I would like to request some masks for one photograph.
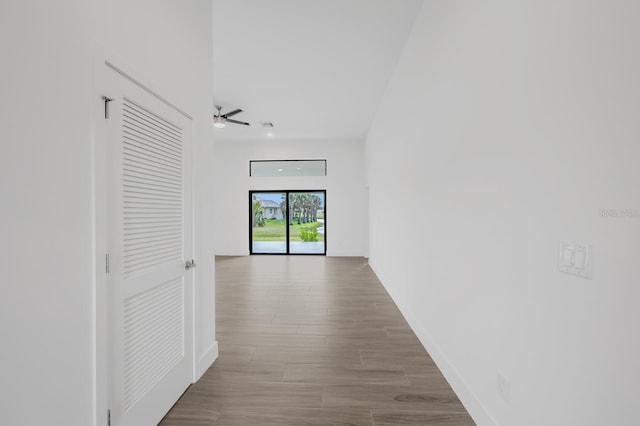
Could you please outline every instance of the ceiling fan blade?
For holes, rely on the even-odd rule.
[[[241,109],[237,109],[235,110],[230,112],[222,115],[222,117],[227,118],[228,118],[241,112],[243,111]]]
[[[250,124],[246,122],[239,121],[230,119],[226,119],[227,124],[228,123],[231,123],[243,125],[250,126]]]

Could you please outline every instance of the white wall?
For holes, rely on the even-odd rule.
[[[313,141],[281,140],[256,141],[222,140],[222,131],[216,133],[216,160],[214,164],[215,173],[216,223],[216,255],[249,255],[249,211],[248,196],[249,190],[326,190],[327,238],[327,256],[364,256],[364,225],[362,218],[364,208],[364,195],[363,142],[354,140]],[[249,177],[249,160],[266,160],[304,159],[327,159],[327,177]]]
[[[602,209],[640,209],[640,143],[640,79],[640,3],[624,1],[454,1],[427,0],[382,102],[366,143],[371,222],[370,235],[370,263],[480,425],[638,425],[637,400],[640,377],[640,273],[637,267],[640,236],[640,216],[602,219]],[[591,243],[596,251],[593,281],[557,272],[558,245],[562,240]],[[498,371],[510,382],[510,404],[499,398],[496,387]],[[411,213],[412,220],[398,220],[399,210]]]
[[[91,66],[88,39],[91,8],[80,0],[67,0],[62,2],[25,2],[13,1],[0,3],[0,39],[2,56],[0,132],[3,152],[0,156],[0,198],[2,205],[0,225],[2,248],[0,275],[0,335],[3,341],[0,356],[0,423],[16,425],[54,424],[92,424],[93,334],[91,196],[91,132],[90,121]]]
[[[0,423],[15,425],[95,425],[96,352],[95,269],[104,265],[94,266],[92,121],[96,101],[92,78],[92,60],[96,42],[115,53],[156,87],[166,89],[167,96],[195,116],[196,151],[200,152],[197,174],[202,181],[211,179],[202,167],[212,161],[211,125],[211,4],[207,1],[182,2],[141,0],[105,2],[74,0],[23,2],[10,0],[0,3],[0,45],[2,53],[0,123],[3,153],[0,157],[0,178],[2,262],[0,270],[0,335],[3,343],[0,358]],[[201,254],[201,295],[208,300],[199,313],[204,346],[213,341],[213,249],[210,237],[199,242]],[[201,229],[210,236],[212,232],[204,217],[211,217],[210,182],[203,182],[199,211]],[[106,419],[105,407],[98,404],[101,425]]]

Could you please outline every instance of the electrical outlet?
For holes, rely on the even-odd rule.
[[[510,384],[508,380],[504,376],[498,372],[497,375],[497,390],[498,394],[506,403],[510,403]]]

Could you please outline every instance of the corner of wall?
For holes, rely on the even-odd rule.
[[[387,292],[396,304],[401,313],[419,340],[422,345],[432,358],[443,375],[475,422],[480,426],[498,426],[497,422],[491,415],[481,401],[464,380],[461,375],[455,367],[447,358],[432,338],[429,332],[423,327],[409,308],[394,292],[392,287],[385,284],[385,280],[381,278],[377,270],[374,259],[369,259],[369,266],[372,270]]]
[[[219,355],[219,346],[216,340],[203,354],[198,361],[195,369],[193,381],[194,383],[201,378],[204,374],[213,364],[217,359]]]

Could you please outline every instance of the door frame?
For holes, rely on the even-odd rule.
[[[310,256],[327,256],[327,218],[327,193],[326,189],[321,189],[319,190],[249,190],[248,205],[248,213],[249,255],[273,255]],[[289,193],[317,193],[319,192],[323,193],[324,197],[324,225],[325,231],[324,236],[323,253],[290,253],[290,244],[289,215],[290,211],[289,206]],[[286,232],[286,253],[254,253],[253,248],[253,211],[252,206],[253,200],[252,195],[261,193],[286,193],[287,207],[285,216]]]
[[[90,103],[91,107],[92,136],[91,145],[91,184],[93,191],[92,209],[93,245],[93,271],[94,304],[91,308],[93,312],[95,340],[93,373],[94,387],[94,404],[93,408],[94,424],[98,426],[109,426],[110,386],[109,367],[110,363],[109,344],[109,302],[108,279],[106,270],[108,251],[108,180],[107,176],[108,158],[107,142],[108,138],[105,117],[105,104],[102,97],[107,96],[110,88],[108,73],[115,72],[128,79],[192,120],[193,127],[193,118],[173,102],[159,95],[163,90],[158,86],[148,83],[152,79],[140,78],[140,74],[127,65],[123,59],[99,45],[94,45],[92,66],[93,84],[93,96]],[[193,297],[185,302],[192,303],[191,318],[185,319],[192,323],[191,378],[193,384],[203,372],[199,372],[198,338],[197,309],[195,297],[198,289],[198,273],[193,278]],[[192,165],[192,234],[193,255],[197,258],[199,254],[196,249],[197,223],[195,219],[195,194],[196,182]],[[214,355],[211,362],[217,358],[217,341],[212,349]]]

